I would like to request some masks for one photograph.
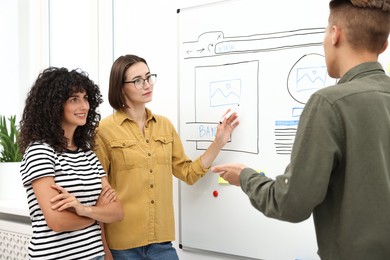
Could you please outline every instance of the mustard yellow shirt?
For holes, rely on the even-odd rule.
[[[209,170],[202,165],[199,157],[193,162],[186,156],[180,138],[169,119],[159,115],[155,115],[147,108],[147,119],[144,129],[144,134],[135,122],[126,116],[124,112],[118,111],[104,119],[99,124],[96,140],[97,144],[96,154],[108,176],[109,182],[116,192],[124,207],[125,217],[121,222],[105,224],[106,238],[110,249],[120,250],[132,248],[160,242],[171,241],[175,239],[173,202],[172,175],[189,184],[193,184]]]

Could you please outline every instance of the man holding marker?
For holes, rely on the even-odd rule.
[[[313,213],[318,245],[318,253],[321,259],[372,259],[390,259],[390,83],[390,79],[378,61],[378,56],[387,48],[390,28],[390,0],[331,0],[330,5],[330,14],[323,44],[328,72],[331,77],[340,78],[337,85],[322,89],[313,94],[307,103],[301,116],[291,156],[291,161],[283,175],[277,176],[275,180],[262,176],[255,171],[240,164],[226,164],[213,167],[212,171],[217,173],[231,184],[240,186],[248,196],[253,206],[267,216],[285,221],[298,222],[305,220]]]

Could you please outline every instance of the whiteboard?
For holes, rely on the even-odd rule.
[[[315,1],[311,0],[286,1],[232,0],[181,9],[177,9],[178,23],[179,73],[179,132],[186,152],[192,159],[201,155],[214,138],[219,118],[229,108],[239,106],[240,124],[214,163],[239,162],[260,171],[273,178],[283,173],[288,163],[300,115],[306,102],[311,94],[321,88],[336,84],[336,79],[328,77],[322,45],[329,12],[328,0]],[[240,188],[221,182],[218,175],[210,173],[192,186],[179,182],[179,245],[184,250],[202,250],[231,256],[237,259],[319,259],[313,221],[311,217],[306,221],[294,224],[268,218],[251,206],[249,200]],[[390,60],[388,54],[383,64],[389,69]]]

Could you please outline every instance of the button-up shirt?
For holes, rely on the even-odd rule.
[[[143,133],[139,126],[122,111],[117,111],[100,122],[96,136],[97,148],[96,153],[108,177],[111,186],[115,189],[124,209],[125,215],[124,219],[120,222],[105,225],[106,237],[110,249],[120,250],[132,248],[160,242],[171,241],[175,239],[173,202],[172,175],[189,184],[193,184],[209,170],[203,166],[199,157],[192,162],[185,154],[181,140],[171,122],[165,117],[153,114],[150,110],[146,108],[147,118]]]

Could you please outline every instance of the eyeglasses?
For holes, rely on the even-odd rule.
[[[145,84],[145,82],[149,82],[147,83],[153,86],[156,82],[157,76],[157,74],[149,74],[145,79],[141,78],[137,78],[137,79],[130,81],[126,81],[122,83],[133,83],[136,89],[140,89],[139,90],[143,88]]]

